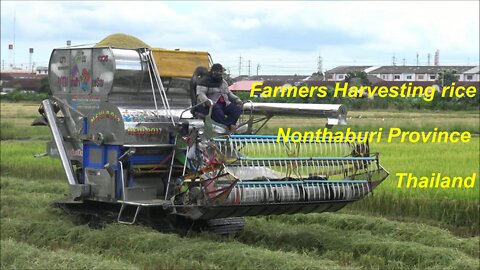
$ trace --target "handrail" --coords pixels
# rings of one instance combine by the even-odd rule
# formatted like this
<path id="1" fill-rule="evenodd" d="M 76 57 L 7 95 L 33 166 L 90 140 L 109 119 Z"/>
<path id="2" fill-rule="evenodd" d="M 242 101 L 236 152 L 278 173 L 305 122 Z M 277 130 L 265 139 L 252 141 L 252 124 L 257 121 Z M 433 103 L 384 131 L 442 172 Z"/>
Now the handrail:
<path id="1" fill-rule="evenodd" d="M 155 62 L 153 58 L 152 52 L 153 51 L 149 50 L 147 56 L 148 62 L 149 60 L 149 65 L 151 65 L 157 86 L 164 106 L 171 119 L 173 126 L 175 126 L 175 122 L 168 101 L 168 97 L 166 96 L 166 92 L 163 86 L 159 72 Z"/>
<path id="2" fill-rule="evenodd" d="M 119 162 L 120 164 L 119 168 L 120 166 L 121 182 L 122 186 L 121 190 L 122 194 L 122 200 L 125 201 L 125 191 L 124 193 L 125 185 L 124 176 L 123 165 L 122 161 L 118 160 L 118 164 Z"/>
<path id="3" fill-rule="evenodd" d="M 170 168 L 168 177 L 166 190 L 165 195 L 165 200 L 167 200 L 168 192 L 169 192 L 169 188 L 171 180 L 171 177 L 173 169 L 173 164 L 175 159 L 176 147 L 174 147 L 172 152 Z M 174 145 L 176 145 L 177 144 L 178 134 L 175 136 L 175 140 Z"/>
<path id="4" fill-rule="evenodd" d="M 206 100 L 202 102 L 188 108 L 182 111 L 179 117 L 179 119 L 182 119 L 183 115 L 183 113 L 184 113 L 188 111 L 201 105 L 202 105 L 208 101 L 209 100 Z"/>

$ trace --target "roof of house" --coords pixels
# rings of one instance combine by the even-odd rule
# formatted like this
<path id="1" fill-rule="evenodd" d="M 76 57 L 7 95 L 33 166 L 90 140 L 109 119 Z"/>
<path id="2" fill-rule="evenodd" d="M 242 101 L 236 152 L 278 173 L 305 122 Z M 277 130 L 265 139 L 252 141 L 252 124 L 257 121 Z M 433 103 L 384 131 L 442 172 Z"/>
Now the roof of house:
<path id="1" fill-rule="evenodd" d="M 325 72 L 326 73 L 336 73 L 345 74 L 349 72 L 361 72 L 373 66 L 339 66 Z"/>
<path id="2" fill-rule="evenodd" d="M 336 81 L 332 81 L 316 80 L 306 80 L 302 82 L 301 85 L 312 86 L 335 86 L 337 82 Z"/>
<path id="3" fill-rule="evenodd" d="M 233 82 L 245 80 L 264 81 L 292 81 L 294 82 L 302 80 L 310 76 L 308 75 L 256 75 L 250 76 L 243 75 L 233 78 Z"/>
<path id="4" fill-rule="evenodd" d="M 395 86 L 401 87 L 403 84 L 415 86 L 420 86 L 425 87 L 438 84 L 434 81 L 382 81 L 380 82 L 374 83 L 373 86 L 384 86 L 388 87 Z M 462 86 L 466 87 L 473 86 L 479 87 L 480 86 L 480 82 L 459 81 L 454 84 L 457 86 Z"/>
<path id="5" fill-rule="evenodd" d="M 250 90 L 252 85 L 252 83 L 258 82 L 262 82 L 263 81 L 253 80 L 241 80 L 243 81 L 238 81 L 229 86 L 229 90 L 234 91 L 243 91 Z"/>
<path id="6" fill-rule="evenodd" d="M 319 81 L 324 80 L 324 76 L 316 73 L 313 74 L 309 76 L 302 80 L 305 81 Z"/>
<path id="7" fill-rule="evenodd" d="M 476 66 L 471 69 L 464 72 L 464 73 L 469 74 L 479 74 L 480 72 L 480 66 Z"/>
<path id="8" fill-rule="evenodd" d="M 0 72 L 0 79 L 2 88 L 7 89 L 13 89 L 18 88 L 22 90 L 28 90 L 35 91 L 39 89 L 41 84 L 41 80 L 47 76 L 46 74 L 40 74 L 20 72 Z"/>
<path id="9" fill-rule="evenodd" d="M 37 77 L 39 78 L 25 78 L 21 79 L 17 78 L 3 82 L 2 87 L 5 88 L 9 88 L 13 89 L 18 88 L 22 90 L 30 90 L 35 91 L 39 89 L 41 84 L 41 77 Z"/>
<path id="10" fill-rule="evenodd" d="M 389 87 L 396 86 L 400 87 L 405 84 L 405 85 L 420 86 L 425 87 L 429 86 L 434 85 L 437 83 L 433 81 L 380 81 L 376 83 L 372 83 L 373 86 L 382 86 Z"/>
<path id="11" fill-rule="evenodd" d="M 419 74 L 423 73 L 428 74 L 436 74 L 445 70 L 456 70 L 457 73 L 462 73 L 475 67 L 476 66 L 383 66 L 371 71 L 368 73 L 375 74 L 391 74 L 410 73 L 414 73 Z"/>
<path id="12" fill-rule="evenodd" d="M 20 79 L 37 78 L 38 75 L 36 73 L 26 72 L 0 72 L 0 79 L 3 80 Z M 42 76 L 46 76 L 44 75 L 39 75 Z"/>

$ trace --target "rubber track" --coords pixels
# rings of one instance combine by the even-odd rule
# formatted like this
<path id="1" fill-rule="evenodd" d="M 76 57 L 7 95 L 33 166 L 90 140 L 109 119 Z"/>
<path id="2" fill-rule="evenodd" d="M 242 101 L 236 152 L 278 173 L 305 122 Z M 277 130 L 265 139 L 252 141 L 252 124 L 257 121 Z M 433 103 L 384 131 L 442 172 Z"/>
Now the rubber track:
<path id="1" fill-rule="evenodd" d="M 194 221 L 181 216 L 171 215 L 167 215 L 154 211 L 156 209 L 143 208 L 140 213 L 136 224 L 150 227 L 162 233 L 169 233 L 188 234 L 191 232 L 208 231 L 220 235 L 233 235 L 242 231 L 245 225 L 245 219 L 242 217 L 235 217 L 215 219 L 204 221 Z M 53 204 L 75 218 L 78 223 L 87 224 L 91 228 L 98 229 L 110 224 L 117 222 L 117 218 L 119 209 L 119 205 L 88 203 L 79 203 L 57 202 Z M 125 209 L 125 218 L 129 219 L 133 217 L 133 208 L 129 209 Z"/>

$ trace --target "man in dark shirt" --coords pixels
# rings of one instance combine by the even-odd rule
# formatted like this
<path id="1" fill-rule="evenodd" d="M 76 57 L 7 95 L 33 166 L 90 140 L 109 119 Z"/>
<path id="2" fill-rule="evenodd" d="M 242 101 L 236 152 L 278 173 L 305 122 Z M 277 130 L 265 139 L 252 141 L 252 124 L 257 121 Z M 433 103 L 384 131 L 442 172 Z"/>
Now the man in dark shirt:
<path id="1" fill-rule="evenodd" d="M 213 106 L 212 109 L 211 118 L 215 121 L 228 127 L 229 130 L 234 131 L 236 128 L 236 123 L 242 113 L 241 104 L 242 106 L 242 101 L 228 89 L 228 85 L 223 78 L 223 66 L 219 63 L 212 65 L 209 75 L 200 80 L 197 85 L 197 99 L 198 103 L 205 102 L 206 106 L 200 106 L 198 110 L 201 113 L 208 115 L 209 107 Z"/>

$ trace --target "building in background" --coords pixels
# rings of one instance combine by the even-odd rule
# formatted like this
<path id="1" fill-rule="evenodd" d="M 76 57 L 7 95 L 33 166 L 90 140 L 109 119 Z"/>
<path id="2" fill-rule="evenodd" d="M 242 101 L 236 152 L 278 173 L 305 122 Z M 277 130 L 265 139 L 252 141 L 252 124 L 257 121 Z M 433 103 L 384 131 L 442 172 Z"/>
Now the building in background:
<path id="1" fill-rule="evenodd" d="M 32 73 L 31 71 L 21 70 L 7 70 L 0 72 L 0 92 L 7 93 L 16 90 L 33 93 L 38 91 L 41 85 L 41 80 L 47 76 L 48 68 L 47 71 L 40 70 L 41 72 Z"/>
<path id="2" fill-rule="evenodd" d="M 350 72 L 366 72 L 368 75 L 368 71 L 373 67 L 371 66 L 339 66 L 325 72 L 325 80 L 330 81 L 342 81 L 344 80 L 346 75 Z"/>
<path id="3" fill-rule="evenodd" d="M 412 82 L 435 82 L 439 74 L 443 72 L 455 70 L 457 74 L 457 78 L 459 82 L 479 82 L 480 80 L 479 66 L 379 66 L 340 66 L 327 71 L 326 72 L 326 81 L 343 81 L 349 72 L 364 72 L 368 75 L 374 76 L 383 81 Z"/>

